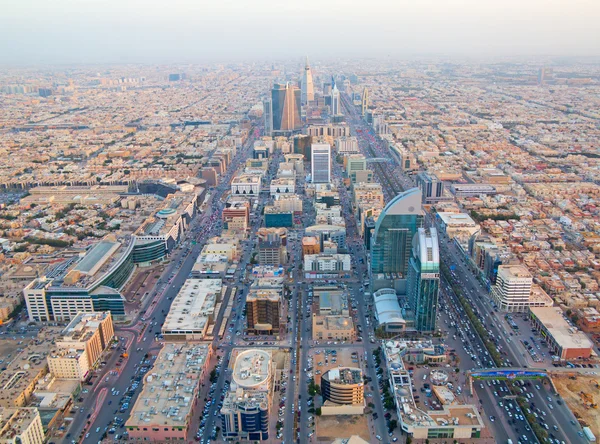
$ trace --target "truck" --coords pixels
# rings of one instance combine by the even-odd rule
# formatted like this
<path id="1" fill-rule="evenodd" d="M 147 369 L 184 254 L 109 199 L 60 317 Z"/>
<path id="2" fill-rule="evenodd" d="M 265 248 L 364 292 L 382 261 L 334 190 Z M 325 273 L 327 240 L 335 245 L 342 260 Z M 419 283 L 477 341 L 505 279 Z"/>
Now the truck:
<path id="1" fill-rule="evenodd" d="M 589 442 L 596 442 L 596 438 L 589 427 L 583 427 L 583 432 Z"/>

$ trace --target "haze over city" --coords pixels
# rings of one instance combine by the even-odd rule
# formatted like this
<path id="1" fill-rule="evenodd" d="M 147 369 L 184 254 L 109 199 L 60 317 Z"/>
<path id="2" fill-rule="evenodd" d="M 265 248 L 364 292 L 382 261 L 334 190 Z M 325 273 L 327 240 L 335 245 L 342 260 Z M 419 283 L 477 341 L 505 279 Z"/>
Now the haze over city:
<path id="1" fill-rule="evenodd" d="M 281 2 L 270 0 L 243 2 L 238 0 L 208 1 L 179 0 L 166 2 L 159 0 L 84 0 L 24 0 L 5 2 L 0 17 L 0 64 L 115 63 L 161 63 L 202 62 L 218 60 L 261 60 L 302 56 L 309 53 L 314 57 L 398 57 L 430 55 L 483 57 L 496 56 L 600 56 L 600 4 L 595 0 L 553 1 L 537 0 L 492 2 L 472 0 L 454 1 L 435 0 L 415 1 L 378 0 L 367 2 L 323 1 Z"/>
<path id="2" fill-rule="evenodd" d="M 0 22 L 0 442 L 8 444 L 234 443 L 241 444 L 581 444 L 597 442 L 600 424 L 600 3 L 589 1 L 293 1 L 24 0 L 4 2 Z"/>

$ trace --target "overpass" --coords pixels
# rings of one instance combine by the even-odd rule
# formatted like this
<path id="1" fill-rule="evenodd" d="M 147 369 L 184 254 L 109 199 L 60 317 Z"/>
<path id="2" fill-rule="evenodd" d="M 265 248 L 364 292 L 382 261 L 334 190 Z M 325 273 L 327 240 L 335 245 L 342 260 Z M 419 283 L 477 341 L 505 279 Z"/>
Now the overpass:
<path id="1" fill-rule="evenodd" d="M 551 379 L 552 375 L 557 375 L 575 376 L 576 374 L 583 375 L 595 375 L 599 372 L 594 368 L 566 368 L 562 367 L 542 368 L 503 367 L 505 368 L 492 368 L 472 370 L 467 371 L 468 380 L 470 392 L 473 393 L 473 379 L 483 380 L 487 379 L 508 380 L 533 379 L 539 379 L 548 378 L 551 384 L 554 386 Z"/>

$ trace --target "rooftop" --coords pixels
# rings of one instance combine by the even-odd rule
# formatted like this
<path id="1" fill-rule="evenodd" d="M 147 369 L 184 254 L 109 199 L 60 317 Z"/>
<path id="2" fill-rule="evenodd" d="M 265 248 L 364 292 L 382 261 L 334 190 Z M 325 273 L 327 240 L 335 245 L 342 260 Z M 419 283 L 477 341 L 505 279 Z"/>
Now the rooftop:
<path id="1" fill-rule="evenodd" d="M 363 384 L 362 372 L 359 368 L 345 367 L 331 369 L 322 375 L 324 376 L 321 377 L 333 383 L 350 385 L 357 384 Z"/>
<path id="2" fill-rule="evenodd" d="M 143 389 L 136 402 L 126 423 L 126 427 L 148 427 L 153 425 L 168 426 L 180 426 L 185 427 L 197 394 L 197 390 L 203 378 L 203 369 L 210 352 L 210 343 L 183 344 L 167 343 L 160 352 L 152 368 L 148 372 L 143 385 Z"/>
<path id="3" fill-rule="evenodd" d="M 271 361 L 272 355 L 271 351 L 256 349 L 242 350 L 237 356 L 233 368 L 233 380 L 239 388 L 248 389 L 258 389 L 267 390 L 268 386 L 268 381 L 271 371 Z"/>
<path id="4" fill-rule="evenodd" d="M 162 332 L 200 332 L 204 331 L 209 321 L 212 317 L 214 313 L 216 303 L 222 291 L 222 279 L 187 279 L 177 295 L 172 302 L 170 310 L 163 324 Z"/>
<path id="5" fill-rule="evenodd" d="M 575 327 L 571 326 L 564 317 L 562 310 L 557 307 L 530 307 L 531 314 L 537 318 L 546 328 L 559 346 L 566 349 L 571 348 L 592 348 L 593 344 L 589 338 L 582 332 Z"/>

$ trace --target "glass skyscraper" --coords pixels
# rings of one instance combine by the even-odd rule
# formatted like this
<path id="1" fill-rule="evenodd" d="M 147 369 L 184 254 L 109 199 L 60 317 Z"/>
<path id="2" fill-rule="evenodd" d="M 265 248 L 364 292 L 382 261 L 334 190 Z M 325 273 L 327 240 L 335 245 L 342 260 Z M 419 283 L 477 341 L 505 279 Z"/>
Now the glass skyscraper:
<path id="1" fill-rule="evenodd" d="M 299 88 L 288 83 L 284 84 L 275 84 L 272 90 L 271 106 L 272 112 L 272 131 L 289 132 L 301 129 L 302 124 L 301 119 L 301 92 Z"/>
<path id="2" fill-rule="evenodd" d="M 406 279 L 411 251 L 412 240 L 422 223 L 421 192 L 418 188 L 413 188 L 400 194 L 390 201 L 378 217 L 371 241 L 371 272 L 373 277 L 378 274 L 396 274 L 395 278 Z"/>
<path id="3" fill-rule="evenodd" d="M 434 227 L 429 230 L 420 227 L 412 242 L 412 253 L 409 263 L 407 286 L 407 294 L 410 310 L 414 314 L 414 328 L 420 332 L 435 332 L 438 307 L 439 285 L 439 265 L 440 257 L 437 231 Z"/>

